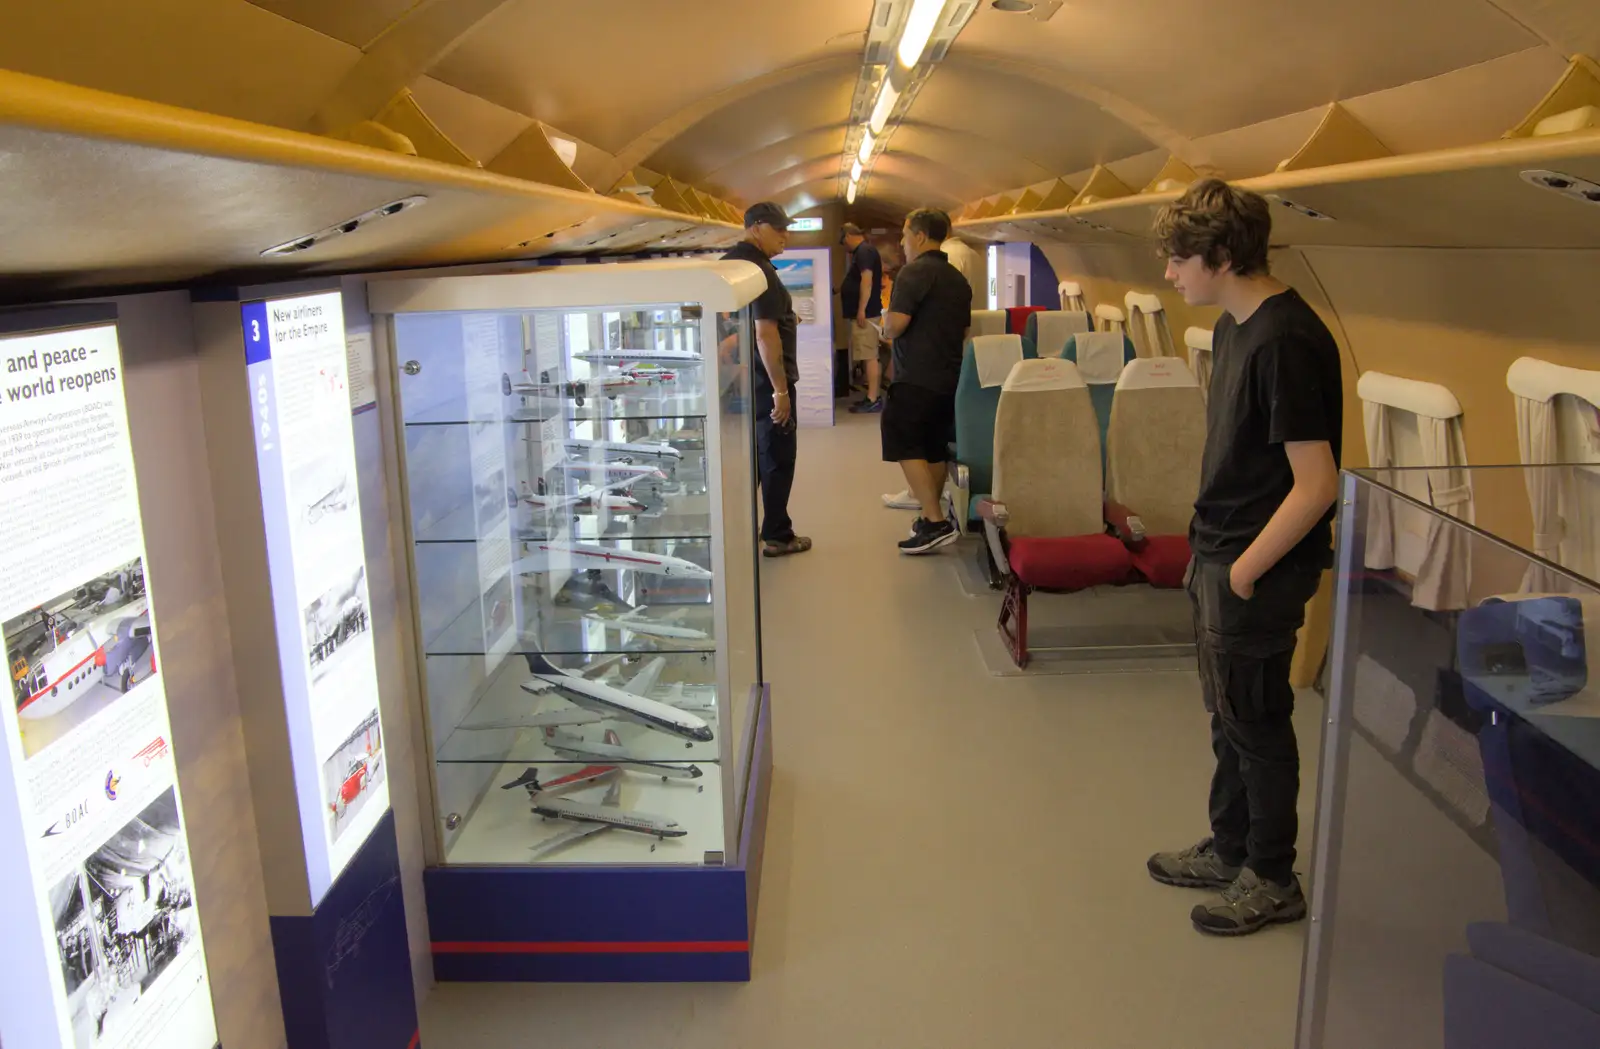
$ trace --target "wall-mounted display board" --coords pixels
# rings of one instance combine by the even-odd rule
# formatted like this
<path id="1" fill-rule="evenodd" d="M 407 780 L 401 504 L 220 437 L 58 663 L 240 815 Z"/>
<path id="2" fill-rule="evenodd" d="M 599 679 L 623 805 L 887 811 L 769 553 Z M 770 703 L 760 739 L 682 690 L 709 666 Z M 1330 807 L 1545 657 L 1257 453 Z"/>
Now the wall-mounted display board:
<path id="1" fill-rule="evenodd" d="M 833 307 L 830 250 L 825 248 L 796 248 L 784 252 L 773 260 L 780 278 L 791 293 L 799 323 L 797 348 L 799 369 L 797 388 L 798 425 L 805 427 L 832 426 L 834 422 L 833 343 Z"/>
<path id="2" fill-rule="evenodd" d="M 332 1049 L 405 1048 L 416 1023 L 377 674 L 341 291 L 326 286 L 226 291 L 194 307 L 201 352 L 207 440 L 236 676 L 283 1007 L 290 1045 Z"/>
<path id="3" fill-rule="evenodd" d="M 9 1049 L 213 1049 L 217 1035 L 180 798 L 156 627 L 156 580 L 148 573 L 114 308 L 96 306 L 0 320 L 0 618 L 11 697 L 0 706 L 0 927 L 5 937 L 4 979 L 0 981 L 0 1041 Z"/>

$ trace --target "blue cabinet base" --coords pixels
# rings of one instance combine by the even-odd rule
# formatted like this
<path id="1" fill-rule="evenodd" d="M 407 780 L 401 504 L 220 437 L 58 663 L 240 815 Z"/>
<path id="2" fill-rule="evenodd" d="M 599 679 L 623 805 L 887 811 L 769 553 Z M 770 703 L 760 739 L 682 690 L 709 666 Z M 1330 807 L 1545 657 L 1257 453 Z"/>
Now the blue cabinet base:
<path id="1" fill-rule="evenodd" d="M 420 1039 L 393 811 L 388 812 L 311 916 L 271 916 L 270 924 L 289 1049 L 419 1049 Z"/>
<path id="2" fill-rule="evenodd" d="M 636 982 L 733 982 L 749 980 L 772 769 L 770 690 L 763 685 L 752 697 L 749 753 L 738 861 L 726 867 L 600 867 L 596 866 L 448 867 L 427 869 L 424 876 L 435 974 L 439 981 Z"/>

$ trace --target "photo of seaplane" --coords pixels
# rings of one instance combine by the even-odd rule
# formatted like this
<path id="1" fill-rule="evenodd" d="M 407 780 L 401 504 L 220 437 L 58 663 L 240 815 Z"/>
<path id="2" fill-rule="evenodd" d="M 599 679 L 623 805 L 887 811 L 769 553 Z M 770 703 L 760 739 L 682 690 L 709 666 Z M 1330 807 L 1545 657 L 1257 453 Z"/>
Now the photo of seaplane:
<path id="1" fill-rule="evenodd" d="M 670 641 L 707 641 L 711 637 L 704 631 L 677 623 L 688 611 L 687 607 L 679 607 L 656 618 L 641 618 L 647 607 L 642 605 L 617 616 L 607 616 L 594 612 L 583 613 L 582 619 L 601 624 L 609 629 L 631 632 L 641 636 Z"/>
<path id="2" fill-rule="evenodd" d="M 655 686 L 666 661 L 662 656 L 652 660 L 621 687 L 555 668 L 542 654 L 528 654 L 531 677 L 519 685 L 524 692 L 537 696 L 553 694 L 567 701 L 572 707 L 530 714 L 465 722 L 458 727 L 467 732 L 524 728 L 557 728 L 593 724 L 612 720 L 630 722 L 686 740 L 686 745 L 714 740 L 712 727 L 699 715 L 647 697 Z"/>
<path id="3" fill-rule="evenodd" d="M 553 540 L 526 542 L 526 553 L 513 564 L 513 571 L 519 574 L 539 573 L 565 569 L 610 569 L 636 572 L 683 579 L 708 580 L 714 578 L 711 570 L 684 558 L 635 550 L 612 548 L 589 543 Z"/>
<path id="4" fill-rule="evenodd" d="M 142 560 L 137 559 L 110 572 L 97 576 L 5 623 L 3 629 L 17 715 L 23 721 L 24 753 L 31 756 L 156 673 L 155 655 Z"/>
<path id="5" fill-rule="evenodd" d="M 306 507 L 305 516 L 307 524 L 314 525 L 330 514 L 337 514 L 353 507 L 356 497 L 355 485 L 349 475 L 342 473 L 337 481 Z"/>
<path id="6" fill-rule="evenodd" d="M 546 821 L 566 821 L 577 824 L 530 848 L 531 858 L 540 858 L 608 830 L 616 829 L 655 837 L 658 841 L 685 836 L 688 830 L 668 817 L 621 808 L 621 771 L 614 765 L 595 765 L 541 785 L 536 769 L 530 768 L 518 779 L 502 787 L 507 790 L 523 787 L 528 791 L 532 812 Z M 597 803 L 575 798 L 572 794 L 598 785 L 607 785 L 606 793 Z"/>

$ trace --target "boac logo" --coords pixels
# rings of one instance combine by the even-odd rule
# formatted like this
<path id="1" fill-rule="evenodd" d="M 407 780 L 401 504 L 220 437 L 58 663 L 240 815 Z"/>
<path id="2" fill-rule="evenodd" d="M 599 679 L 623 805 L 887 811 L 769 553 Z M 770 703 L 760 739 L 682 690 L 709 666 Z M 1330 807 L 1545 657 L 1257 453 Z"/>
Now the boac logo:
<path id="1" fill-rule="evenodd" d="M 114 771 L 108 771 L 105 782 L 105 794 L 109 800 L 114 801 L 117 799 L 118 795 L 117 791 L 120 784 L 120 779 Z"/>

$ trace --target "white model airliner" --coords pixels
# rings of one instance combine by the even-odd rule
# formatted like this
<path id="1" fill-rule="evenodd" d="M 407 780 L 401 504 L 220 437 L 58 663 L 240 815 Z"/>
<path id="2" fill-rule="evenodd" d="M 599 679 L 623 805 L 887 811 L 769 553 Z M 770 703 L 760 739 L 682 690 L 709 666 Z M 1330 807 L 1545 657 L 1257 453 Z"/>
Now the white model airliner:
<path id="1" fill-rule="evenodd" d="M 697 364 L 704 360 L 698 351 L 685 351 L 642 349 L 637 350 L 623 349 L 613 349 L 574 354 L 574 358 L 592 363 L 629 365 L 644 362 L 654 363 Z M 638 369 L 625 369 L 625 374 L 634 375 Z"/>
<path id="2" fill-rule="evenodd" d="M 615 730 L 606 730 L 603 742 L 592 741 L 548 726 L 543 733 L 548 748 L 559 757 L 576 762 L 600 763 L 659 776 L 663 779 L 697 779 L 703 777 L 703 771 L 693 763 L 659 761 L 644 758 L 623 745 Z"/>
<path id="3" fill-rule="evenodd" d="M 644 442 L 634 443 L 573 439 L 564 442 L 571 452 L 597 454 L 609 458 L 650 459 L 661 461 L 677 461 L 682 459 L 682 453 L 678 448 L 663 442 Z"/>
<path id="4" fill-rule="evenodd" d="M 596 804 L 563 796 L 553 796 L 546 791 L 530 791 L 533 813 L 546 819 L 571 821 L 578 825 L 530 848 L 533 858 L 546 855 L 611 828 L 649 835 L 661 840 L 671 837 L 684 837 L 688 831 L 677 822 L 667 817 L 620 808 L 621 779 L 613 778 L 604 797 Z"/>
<path id="5" fill-rule="evenodd" d="M 645 481 L 662 482 L 668 480 L 667 476 L 660 468 L 633 463 L 574 459 L 561 462 L 555 469 L 570 475 L 583 475 L 595 477 L 598 482 L 610 486 L 625 487 Z"/>
<path id="6" fill-rule="evenodd" d="M 555 668 L 542 655 L 531 654 L 527 657 L 533 676 L 519 686 L 533 696 L 553 693 L 573 704 L 573 708 L 462 723 L 459 728 L 472 731 L 514 728 L 546 728 L 593 724 L 609 720 L 629 721 L 691 741 L 708 742 L 714 738 L 710 725 L 698 715 L 649 698 L 665 662 L 663 656 L 653 659 L 622 687 L 593 680 Z"/>
<path id="7" fill-rule="evenodd" d="M 713 579 L 712 571 L 689 560 L 672 556 L 612 548 L 586 543 L 547 540 L 527 542 L 528 553 L 514 563 L 513 570 L 520 574 L 544 572 L 560 569 L 606 568 L 624 571 L 634 571 L 663 576 L 693 579 Z"/>
<path id="8" fill-rule="evenodd" d="M 570 508 L 577 511 L 590 511 L 617 515 L 642 514 L 649 511 L 649 506 L 622 491 L 632 486 L 630 481 L 603 487 L 584 486 L 577 493 L 551 494 L 543 492 L 525 493 L 518 497 L 518 501 L 539 510 L 557 510 Z"/>
<path id="9" fill-rule="evenodd" d="M 599 623 L 611 629 L 630 631 L 639 635 L 667 640 L 698 641 L 709 640 L 707 632 L 691 627 L 677 625 L 675 621 L 679 619 L 687 612 L 687 608 L 680 607 L 659 618 L 645 619 L 640 617 L 647 607 L 641 605 L 619 616 L 609 617 L 592 612 L 584 614 L 582 618 L 588 621 Z"/>

